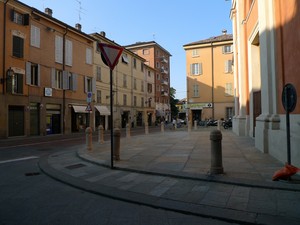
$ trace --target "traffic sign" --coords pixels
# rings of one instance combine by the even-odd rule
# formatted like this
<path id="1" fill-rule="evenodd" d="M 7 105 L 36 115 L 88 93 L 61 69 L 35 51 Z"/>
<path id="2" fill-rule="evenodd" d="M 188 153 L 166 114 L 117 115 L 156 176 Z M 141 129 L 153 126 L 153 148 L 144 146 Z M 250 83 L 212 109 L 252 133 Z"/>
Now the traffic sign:
<path id="1" fill-rule="evenodd" d="M 92 108 L 90 104 L 88 104 L 85 110 L 85 111 L 90 112 L 92 111 Z"/>
<path id="2" fill-rule="evenodd" d="M 105 58 L 104 64 L 106 60 L 106 63 L 110 68 L 112 71 L 114 68 L 117 64 L 120 56 L 121 56 L 123 49 L 123 48 L 119 46 L 111 45 L 103 43 L 98 43 L 98 47 L 99 47 L 103 57 Z"/>
<path id="3" fill-rule="evenodd" d="M 87 95 L 87 103 L 91 103 L 92 101 L 92 95 L 93 93 L 92 92 L 88 92 Z"/>
<path id="4" fill-rule="evenodd" d="M 282 103 L 284 108 L 287 112 L 291 112 L 295 109 L 297 101 L 297 95 L 295 87 L 291 84 L 289 83 L 285 85 L 283 90 L 282 93 Z"/>

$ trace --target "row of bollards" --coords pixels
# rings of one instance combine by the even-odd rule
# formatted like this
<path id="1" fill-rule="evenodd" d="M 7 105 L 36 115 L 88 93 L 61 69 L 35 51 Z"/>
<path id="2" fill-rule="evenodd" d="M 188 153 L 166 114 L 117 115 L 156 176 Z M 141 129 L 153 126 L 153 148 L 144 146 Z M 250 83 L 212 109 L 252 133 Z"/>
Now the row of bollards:
<path id="1" fill-rule="evenodd" d="M 211 150 L 211 164 L 210 173 L 213 174 L 222 174 L 224 171 L 222 161 L 222 134 L 220 130 L 214 130 L 210 132 Z M 121 133 L 119 128 L 115 128 L 113 133 L 114 137 L 113 152 L 115 161 L 116 160 L 120 160 L 120 141 Z M 88 127 L 85 132 L 86 134 L 86 147 L 88 151 L 92 151 L 92 128 Z M 98 142 L 100 143 L 104 143 L 104 131 L 103 126 L 99 126 L 98 129 Z M 127 123 L 126 130 L 126 137 L 130 137 L 130 127 Z M 161 132 L 164 132 L 164 124 L 162 121 L 161 126 Z M 147 131 L 146 127 L 144 131 Z"/>

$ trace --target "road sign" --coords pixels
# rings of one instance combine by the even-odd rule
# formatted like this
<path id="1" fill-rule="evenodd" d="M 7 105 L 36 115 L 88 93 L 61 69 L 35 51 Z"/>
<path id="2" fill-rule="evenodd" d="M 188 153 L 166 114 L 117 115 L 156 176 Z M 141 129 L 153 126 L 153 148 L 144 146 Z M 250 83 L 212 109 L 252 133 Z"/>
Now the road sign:
<path id="1" fill-rule="evenodd" d="M 92 108 L 90 104 L 88 104 L 85 110 L 85 111 L 90 112 L 92 111 Z"/>
<path id="2" fill-rule="evenodd" d="M 121 56 L 123 49 L 123 48 L 118 46 L 101 43 L 98 43 L 98 45 L 100 49 L 101 53 L 105 60 L 104 63 L 105 63 L 109 66 L 112 71 L 117 64 L 120 56 Z"/>
<path id="3" fill-rule="evenodd" d="M 88 92 L 87 95 L 87 103 L 91 103 L 92 101 L 92 95 L 93 93 L 92 92 Z"/>
<path id="4" fill-rule="evenodd" d="M 285 110 L 289 112 L 292 112 L 295 108 L 297 101 L 297 95 L 295 87 L 291 84 L 290 83 L 285 85 L 282 94 L 282 103 Z"/>

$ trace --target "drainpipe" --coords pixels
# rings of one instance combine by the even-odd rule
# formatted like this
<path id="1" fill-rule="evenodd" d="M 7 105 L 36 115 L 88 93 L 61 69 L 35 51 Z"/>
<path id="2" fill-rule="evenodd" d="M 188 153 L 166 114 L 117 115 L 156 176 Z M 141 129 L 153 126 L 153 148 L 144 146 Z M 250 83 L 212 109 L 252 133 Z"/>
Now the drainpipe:
<path id="1" fill-rule="evenodd" d="M 66 91 L 63 86 L 63 108 L 62 112 L 63 116 L 63 124 L 62 131 L 64 135 L 65 133 L 65 128 L 66 124 L 65 113 L 66 113 L 65 111 L 66 101 L 65 97 L 66 93 L 65 93 Z M 66 26 L 65 30 L 65 33 L 63 35 L 63 71 L 65 71 L 65 50 L 66 46 L 65 45 L 66 39 L 66 35 L 68 32 L 68 28 Z M 63 80 L 64 82 L 64 79 Z"/>
<path id="2" fill-rule="evenodd" d="M 5 75 L 6 73 L 5 68 L 6 62 L 5 58 L 6 60 L 6 56 L 5 52 L 6 54 L 5 48 L 6 50 L 6 6 L 9 1 L 10 0 L 6 0 L 4 3 L 4 10 L 3 15 L 4 19 L 3 22 L 4 20 L 3 29 L 3 62 L 2 75 L 3 81 L 6 81 L 5 80 Z M 6 90 L 5 89 L 6 82 L 4 82 L 3 83 L 3 86 L 2 87 L 3 89 L 2 92 L 4 96 Z"/>
<path id="3" fill-rule="evenodd" d="M 213 42 L 211 42 L 211 53 L 212 69 L 212 119 L 215 119 L 214 106 L 215 105 L 214 102 L 214 57 L 213 46 Z"/>

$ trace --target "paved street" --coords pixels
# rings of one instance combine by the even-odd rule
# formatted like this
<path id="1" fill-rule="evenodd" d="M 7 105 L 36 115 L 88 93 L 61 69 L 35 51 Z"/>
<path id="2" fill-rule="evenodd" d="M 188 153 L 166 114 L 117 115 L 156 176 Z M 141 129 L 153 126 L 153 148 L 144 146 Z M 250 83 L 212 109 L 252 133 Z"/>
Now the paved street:
<path id="1" fill-rule="evenodd" d="M 108 141 L 103 144 L 94 143 L 94 150 L 90 152 L 85 150 L 85 145 L 78 146 L 71 151 L 54 154 L 47 158 L 43 158 L 39 163 L 43 171 L 54 178 L 86 191 L 128 202 L 194 215 L 214 218 L 242 224 L 300 224 L 300 188 L 297 175 L 292 182 L 275 182 L 271 180 L 273 173 L 284 165 L 271 157 L 256 150 L 252 139 L 247 137 L 238 137 L 228 130 L 223 130 L 223 163 L 225 174 L 212 176 L 208 173 L 210 168 L 210 143 L 209 136 L 211 129 L 200 129 L 189 133 L 185 130 L 168 131 L 164 133 L 157 133 L 146 135 L 142 135 L 121 140 L 121 160 L 116 162 L 114 171 L 110 169 L 110 146 Z"/>

